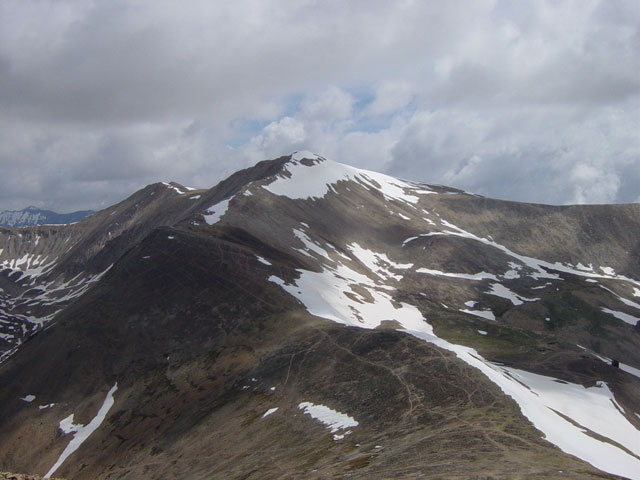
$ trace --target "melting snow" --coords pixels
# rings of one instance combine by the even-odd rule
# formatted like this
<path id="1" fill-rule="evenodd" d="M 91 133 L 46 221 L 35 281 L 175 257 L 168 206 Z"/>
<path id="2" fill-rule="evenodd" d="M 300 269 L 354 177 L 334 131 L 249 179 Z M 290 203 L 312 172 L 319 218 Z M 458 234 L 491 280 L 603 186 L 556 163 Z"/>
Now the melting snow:
<path id="1" fill-rule="evenodd" d="M 298 269 L 300 276 L 293 284 L 285 284 L 280 278 L 273 276 L 269 278 L 303 303 L 310 313 L 344 324 L 375 329 L 383 320 L 395 320 L 403 327 L 403 331 L 455 353 L 463 361 L 481 371 L 519 404 L 523 413 L 544 435 L 546 439 L 569 454 L 574 455 L 607 472 L 640 480 L 640 460 L 616 445 L 594 438 L 587 433 L 587 429 L 624 447 L 636 455 L 640 455 L 640 433 L 626 419 L 614 404 L 615 400 L 607 385 L 601 382 L 597 386 L 589 388 L 487 362 L 472 348 L 452 344 L 434 335 L 432 327 L 425 321 L 420 311 L 413 305 L 395 302 L 388 291 L 393 289 L 373 282 L 370 278 L 340 264 L 317 273 Z M 542 269 L 543 263 L 506 250 L 535 271 L 534 275 L 549 278 L 557 278 Z M 495 315 L 490 311 L 462 311 L 493 320 Z M 478 240 L 506 251 L 504 247 L 474 236 Z M 470 276 L 475 279 L 487 278 L 484 273 Z M 438 271 L 427 271 L 423 272 L 451 276 Z M 314 404 L 301 404 L 301 408 L 308 406 L 313 411 Z M 467 233 L 451 232 L 462 237 Z"/>
<path id="2" fill-rule="evenodd" d="M 230 199 L 226 199 L 215 204 L 209 207 L 208 211 L 213 212 L 204 215 L 204 218 L 207 224 L 212 225 L 218 222 L 222 216 L 226 213 Z"/>
<path id="3" fill-rule="evenodd" d="M 184 192 L 178 188 L 170 184 L 165 182 L 161 182 L 162 184 L 178 193 L 179 194 L 183 194 L 186 192 Z M 152 193 L 153 195 L 153 192 Z"/>
<path id="4" fill-rule="evenodd" d="M 304 254 L 313 258 L 307 251 L 308 250 L 312 251 L 330 261 L 332 261 L 329 256 L 328 252 L 315 243 L 301 230 L 293 229 L 294 234 L 305 246 L 306 250 L 296 249 L 298 251 Z"/>
<path id="5" fill-rule="evenodd" d="M 56 403 L 49 403 L 51 404 L 43 405 L 39 405 L 38 409 L 39 408 L 41 410 L 51 408 L 56 405 L 54 404 Z"/>
<path id="6" fill-rule="evenodd" d="M 405 330 L 404 331 L 455 353 L 463 361 L 479 369 L 519 404 L 522 412 L 536 427 L 544 433 L 546 439 L 567 453 L 582 459 L 602 470 L 635 479 L 640 479 L 640 460 L 613 444 L 596 439 L 587 433 L 587 429 L 614 441 L 631 451 L 636 455 L 640 454 L 640 432 L 634 428 L 614 405 L 615 399 L 606 384 L 600 382 L 594 387 L 589 388 L 520 370 L 508 367 L 496 365 L 486 361 L 472 348 L 452 344 L 435 336 L 432 332 L 421 332 Z"/>
<path id="7" fill-rule="evenodd" d="M 590 266 L 586 266 L 581 263 L 578 263 L 576 266 L 577 269 L 585 271 L 593 272 L 594 270 L 593 265 L 591 264 L 588 265 Z"/>
<path id="8" fill-rule="evenodd" d="M 606 313 L 610 314 L 619 319 L 631 325 L 635 326 L 640 320 L 640 318 L 621 312 L 602 307 L 601 310 Z"/>
<path id="9" fill-rule="evenodd" d="M 74 436 L 56 462 L 44 476 L 44 478 L 51 477 L 69 456 L 77 450 L 80 446 L 101 424 L 105 418 L 108 412 L 114 403 L 113 395 L 117 389 L 117 381 L 107 394 L 103 403 L 96 416 L 85 426 L 73 423 L 74 414 L 70 415 L 61 421 L 59 425 L 60 429 L 66 434 L 74 432 Z"/>
<path id="10" fill-rule="evenodd" d="M 558 274 L 547 271 L 550 270 L 591 278 L 606 278 L 627 281 L 636 285 L 640 286 L 640 281 L 635 280 L 622 275 L 616 275 L 614 270 L 609 267 L 600 267 L 604 275 L 579 270 L 566 265 L 559 262 L 553 263 L 519 254 L 500 244 L 487 238 L 479 237 L 442 219 L 442 224 L 450 229 L 437 232 L 433 232 L 422 234 L 417 237 L 412 237 L 406 240 L 403 245 L 419 237 L 423 237 L 444 235 L 461 237 L 476 241 L 493 247 L 503 252 L 507 255 L 517 260 L 534 271 L 529 276 L 535 279 L 542 278 L 560 280 L 561 278 Z"/>
<path id="11" fill-rule="evenodd" d="M 195 195 L 188 198 L 191 200 L 196 200 L 201 198 L 201 195 Z"/>
<path id="12" fill-rule="evenodd" d="M 461 312 L 473 315 L 484 318 L 488 320 L 495 321 L 495 317 L 494 313 L 490 310 L 478 310 L 460 309 Z"/>
<path id="13" fill-rule="evenodd" d="M 308 402 L 303 402 L 299 404 L 299 408 L 307 414 L 326 425 L 334 436 L 334 440 L 339 440 L 351 432 L 349 431 L 338 434 L 335 432 L 358 426 L 359 422 L 347 415 L 336 411 L 323 405 L 318 405 Z"/>
<path id="14" fill-rule="evenodd" d="M 487 279 L 498 280 L 496 276 L 490 273 L 482 272 L 474 274 L 454 273 L 445 272 L 423 268 L 419 268 L 415 271 L 418 273 L 424 273 L 436 276 L 441 276 L 471 280 L 482 280 Z"/>
<path id="15" fill-rule="evenodd" d="M 275 407 L 268 410 L 263 414 L 262 418 L 264 418 L 274 413 L 278 410 L 279 407 Z"/>
<path id="16" fill-rule="evenodd" d="M 256 257 L 259 262 L 269 266 L 273 265 L 268 261 L 262 257 L 257 255 L 256 256 Z"/>
<path id="17" fill-rule="evenodd" d="M 292 199 L 307 199 L 322 198 L 330 191 L 335 191 L 335 184 L 341 181 L 349 180 L 354 181 L 367 188 L 378 190 L 388 200 L 393 200 L 412 205 L 418 202 L 419 196 L 409 194 L 407 191 L 417 194 L 433 193 L 386 175 L 356 168 L 331 161 L 310 152 L 296 152 L 284 168 L 288 175 L 281 175 L 272 183 L 262 187 L 276 195 L 285 196 Z M 314 162 L 313 166 L 308 166 L 302 163 L 303 158 Z"/>
<path id="18" fill-rule="evenodd" d="M 640 378 L 640 370 L 625 363 L 619 362 L 619 369 L 637 377 Z M 612 359 L 598 354 L 580 345 L 576 345 L 580 348 L 588 352 L 595 357 L 603 362 L 609 364 L 607 365 L 612 365 Z"/>
<path id="19" fill-rule="evenodd" d="M 368 277 L 342 265 L 334 269 L 329 268 L 321 272 L 313 272 L 299 269 L 300 277 L 293 286 L 286 284 L 278 277 L 272 276 L 268 279 L 280 285 L 303 303 L 311 314 L 330 319 L 334 321 L 348 325 L 374 328 L 382 322 L 402 319 L 417 328 L 424 322 L 420 313 L 416 307 L 403 303 L 396 303 L 389 293 L 380 290 L 394 290 L 393 288 L 377 285 Z"/>
<path id="20" fill-rule="evenodd" d="M 511 301 L 515 305 L 522 305 L 524 301 L 536 301 L 541 299 L 539 298 L 535 298 L 531 299 L 523 297 L 513 292 L 502 284 L 495 283 L 491 285 L 491 289 L 485 293 L 507 299 Z"/>
<path id="21" fill-rule="evenodd" d="M 624 298 L 620 296 L 610 289 L 602 285 L 599 285 L 601 288 L 609 292 L 614 295 L 617 299 L 626 305 L 638 309 L 640 309 L 640 304 L 634 302 L 630 300 Z"/>
<path id="22" fill-rule="evenodd" d="M 34 402 L 33 401 L 37 397 L 31 394 L 30 394 L 23 397 L 21 397 L 20 400 L 22 400 L 28 403 Z"/>
<path id="23" fill-rule="evenodd" d="M 362 247 L 356 243 L 352 243 L 346 246 L 353 255 L 371 271 L 379 277 L 384 279 L 389 278 L 396 280 L 400 280 L 404 277 L 402 275 L 398 275 L 391 271 L 390 267 L 400 270 L 405 270 L 411 268 L 414 264 L 402 264 L 396 263 L 389 259 L 387 255 L 383 253 L 377 253 L 371 250 Z"/>

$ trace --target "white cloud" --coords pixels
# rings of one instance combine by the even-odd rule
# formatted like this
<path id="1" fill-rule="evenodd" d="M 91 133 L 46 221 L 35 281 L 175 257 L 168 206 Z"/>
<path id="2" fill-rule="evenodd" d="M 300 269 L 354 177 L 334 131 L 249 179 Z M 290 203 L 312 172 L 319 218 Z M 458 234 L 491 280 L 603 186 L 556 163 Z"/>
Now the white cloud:
<path id="1" fill-rule="evenodd" d="M 319 122 L 330 123 L 351 117 L 354 100 L 352 96 L 345 91 L 337 87 L 333 86 L 325 90 L 318 95 L 304 100 L 301 106 L 301 114 L 306 120 Z"/>
<path id="2" fill-rule="evenodd" d="M 103 206 L 152 181 L 168 179 L 207 187 L 252 162 L 306 148 L 345 162 L 409 178 L 457 186 L 489 196 L 550 203 L 632 201 L 640 196 L 640 76 L 638 9 L 635 0 L 577 0 L 522 2 L 463 0 L 455 2 L 338 2 L 243 0 L 228 3 L 193 1 L 188 8 L 166 0 L 95 2 L 74 1 L 0 2 L 0 190 L 0 208 L 19 208 L 31 203 L 63 209 Z"/>
<path id="3" fill-rule="evenodd" d="M 368 115 L 382 115 L 395 112 L 407 106 L 414 94 L 414 89 L 408 82 L 400 81 L 385 82 L 376 89 L 374 101 L 367 107 L 365 113 Z"/>

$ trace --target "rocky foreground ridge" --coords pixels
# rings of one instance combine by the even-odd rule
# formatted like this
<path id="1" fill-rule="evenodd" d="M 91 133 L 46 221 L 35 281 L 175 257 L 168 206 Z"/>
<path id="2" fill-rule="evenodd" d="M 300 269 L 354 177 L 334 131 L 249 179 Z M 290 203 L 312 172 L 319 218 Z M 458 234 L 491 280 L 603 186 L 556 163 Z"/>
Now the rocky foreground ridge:
<path id="1" fill-rule="evenodd" d="M 41 480 L 42 478 L 41 476 L 37 475 L 17 474 L 5 472 L 0 472 L 0 480 Z M 66 480 L 62 478 L 50 477 L 50 480 Z"/>
<path id="2" fill-rule="evenodd" d="M 0 230 L 0 469 L 79 479 L 192 478 L 640 478 L 640 204 L 556 207 L 492 200 L 445 187 L 410 183 L 332 162 L 306 151 L 242 170 L 209 190 L 190 189 L 174 183 L 150 185 L 122 202 L 72 225 Z"/>

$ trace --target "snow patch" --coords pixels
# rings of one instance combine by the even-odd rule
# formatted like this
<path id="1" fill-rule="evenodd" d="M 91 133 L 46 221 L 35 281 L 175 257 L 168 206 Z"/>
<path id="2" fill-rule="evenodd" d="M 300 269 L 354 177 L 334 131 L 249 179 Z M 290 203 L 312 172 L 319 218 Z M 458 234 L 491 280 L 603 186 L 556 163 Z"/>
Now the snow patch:
<path id="1" fill-rule="evenodd" d="M 307 251 L 311 251 L 328 260 L 332 261 L 327 251 L 322 248 L 316 243 L 311 240 L 303 231 L 295 229 L 292 230 L 296 238 L 302 242 L 305 246 L 305 250 L 299 249 L 294 249 L 304 254 L 313 258 Z"/>
<path id="2" fill-rule="evenodd" d="M 220 219 L 227 211 L 230 199 L 225 199 L 215 204 L 208 208 L 207 212 L 204 216 L 205 222 L 210 225 L 217 223 Z"/>
<path id="3" fill-rule="evenodd" d="M 96 416 L 85 426 L 73 423 L 74 414 L 71 414 L 60 422 L 59 427 L 65 434 L 74 433 L 73 438 L 62 453 L 56 462 L 44 476 L 46 479 L 55 473 L 55 472 L 71 454 L 75 452 L 80 446 L 94 431 L 98 429 L 101 424 L 114 403 L 113 395 L 117 389 L 117 381 L 108 392 L 103 403 Z"/>
<path id="4" fill-rule="evenodd" d="M 511 301 L 513 305 L 522 305 L 526 301 L 528 302 L 541 300 L 538 298 L 534 298 L 532 299 L 523 297 L 515 293 L 503 285 L 498 283 L 491 284 L 491 289 L 486 293 L 490 295 L 496 296 L 507 299 Z"/>
<path id="5" fill-rule="evenodd" d="M 601 310 L 606 313 L 610 314 L 619 319 L 631 325 L 635 326 L 640 319 L 640 318 L 621 312 L 602 307 Z"/>
<path id="6" fill-rule="evenodd" d="M 490 310 L 489 309 L 485 310 L 476 310 L 464 309 L 460 309 L 461 312 L 477 316 L 488 320 L 495 321 L 495 317 L 494 313 Z"/>
<path id="7" fill-rule="evenodd" d="M 33 402 L 36 398 L 37 397 L 31 394 L 30 394 L 23 397 L 21 397 L 20 400 L 29 403 Z"/>
<path id="8" fill-rule="evenodd" d="M 165 182 L 160 182 L 168 188 L 174 190 L 176 193 L 181 194 L 187 193 L 181 190 L 177 187 Z"/>
<path id="9" fill-rule="evenodd" d="M 293 199 L 315 199 L 324 197 L 329 191 L 335 191 L 335 185 L 342 181 L 354 181 L 366 188 L 377 190 L 388 200 L 413 205 L 419 201 L 420 195 L 434 192 L 420 188 L 386 175 L 353 167 L 328 160 L 310 152 L 294 152 L 290 161 L 286 163 L 281 174 L 271 183 L 262 187 L 275 195 L 284 196 Z M 301 162 L 305 159 L 310 160 L 314 163 L 311 167 Z"/>
<path id="10" fill-rule="evenodd" d="M 351 432 L 349 431 L 338 434 L 335 432 L 358 426 L 360 423 L 348 415 L 334 410 L 323 405 L 318 405 L 308 402 L 303 402 L 298 405 L 306 414 L 326 425 L 334 436 L 334 440 L 339 440 Z"/>
<path id="11" fill-rule="evenodd" d="M 274 413 L 278 410 L 279 407 L 275 407 L 268 410 L 263 414 L 262 418 L 264 418 Z"/>
<path id="12" fill-rule="evenodd" d="M 264 264 L 268 266 L 269 266 L 273 265 L 268 261 L 262 257 L 257 255 L 256 256 L 256 257 L 259 262 Z"/>
<path id="13" fill-rule="evenodd" d="M 385 279 L 401 280 L 403 276 L 394 273 L 391 268 L 398 270 L 406 270 L 411 268 L 414 264 L 401 264 L 394 262 L 384 253 L 377 253 L 371 250 L 365 248 L 354 242 L 346 246 L 352 254 L 370 270 L 379 277 Z"/>

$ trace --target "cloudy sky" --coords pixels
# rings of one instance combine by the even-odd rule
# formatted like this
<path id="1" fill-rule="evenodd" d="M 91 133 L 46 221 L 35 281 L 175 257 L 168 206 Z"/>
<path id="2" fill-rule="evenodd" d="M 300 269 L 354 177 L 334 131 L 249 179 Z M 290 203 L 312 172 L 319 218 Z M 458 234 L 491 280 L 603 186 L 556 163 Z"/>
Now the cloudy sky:
<path id="1" fill-rule="evenodd" d="M 556 204 L 640 202 L 640 4 L 637 0 L 511 1 L 480 0 L 432 1 L 342 0 L 126 1 L 0 0 L 0 209 L 19 209 L 31 204 L 60 211 L 105 207 L 151 182 L 174 180 L 189 186 L 209 187 L 236 170 L 303 148 L 338 161 L 408 179 L 449 185 L 496 198 Z"/>

